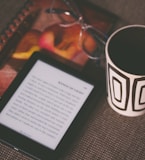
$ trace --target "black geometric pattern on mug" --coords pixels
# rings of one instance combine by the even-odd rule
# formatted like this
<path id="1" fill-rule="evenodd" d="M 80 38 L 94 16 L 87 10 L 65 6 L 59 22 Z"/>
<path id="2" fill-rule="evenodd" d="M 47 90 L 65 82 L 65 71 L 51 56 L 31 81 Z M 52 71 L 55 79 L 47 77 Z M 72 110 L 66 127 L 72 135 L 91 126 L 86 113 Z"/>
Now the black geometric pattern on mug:
<path id="1" fill-rule="evenodd" d="M 132 97 L 133 111 L 140 111 L 145 110 L 145 77 L 141 77 L 143 78 L 138 78 L 134 80 L 133 88 Z"/>
<path id="2" fill-rule="evenodd" d="M 108 66 L 108 70 L 109 86 L 109 90 L 111 98 L 111 101 L 113 105 L 117 108 L 121 110 L 126 110 L 127 108 L 127 107 L 129 96 L 130 83 L 129 78 L 124 75 L 117 70 L 112 66 L 109 63 Z"/>
<path id="3" fill-rule="evenodd" d="M 120 81 L 115 77 L 112 77 L 113 91 L 113 93 L 115 100 L 121 103 L 122 97 L 122 85 Z M 116 93 L 116 89 L 115 86 L 118 86 L 120 91 L 120 93 L 119 91 L 117 95 Z"/>

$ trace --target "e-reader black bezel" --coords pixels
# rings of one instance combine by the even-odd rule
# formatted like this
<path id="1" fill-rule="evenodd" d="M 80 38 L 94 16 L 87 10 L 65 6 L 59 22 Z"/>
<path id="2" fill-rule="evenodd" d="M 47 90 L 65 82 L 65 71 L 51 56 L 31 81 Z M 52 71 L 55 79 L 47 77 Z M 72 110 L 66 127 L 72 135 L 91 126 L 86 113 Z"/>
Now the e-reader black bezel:
<path id="1" fill-rule="evenodd" d="M 52 150 L 44 146 L 43 146 L 36 142 L 0 124 L 0 140 L 10 145 L 15 148 L 16 148 L 20 151 L 24 152 L 34 158 L 39 159 L 49 159 L 53 160 L 54 159 L 60 154 L 64 152 L 75 136 L 74 136 L 79 130 L 86 117 L 94 106 L 97 99 L 97 92 L 99 92 L 96 84 L 90 80 L 78 71 L 70 67 L 65 65 L 65 64 L 58 61 L 50 56 L 44 54 L 36 51 L 28 61 L 23 68 L 19 73 L 8 89 L 3 96 L 0 102 L 0 111 L 3 111 L 2 110 L 11 97 L 23 80 L 27 75 L 37 60 L 41 60 L 55 67 L 68 73 L 85 81 L 90 83 L 90 84 L 94 85 L 94 89 L 93 90 L 87 99 L 85 103 L 81 108 L 81 109 L 71 124 L 64 136 L 55 150 Z"/>

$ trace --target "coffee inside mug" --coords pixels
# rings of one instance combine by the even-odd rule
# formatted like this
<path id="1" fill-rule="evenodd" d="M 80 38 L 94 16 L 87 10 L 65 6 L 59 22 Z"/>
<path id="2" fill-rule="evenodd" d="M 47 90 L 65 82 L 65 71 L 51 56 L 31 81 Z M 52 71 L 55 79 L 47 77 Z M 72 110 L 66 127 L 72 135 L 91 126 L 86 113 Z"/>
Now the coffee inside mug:
<path id="1" fill-rule="evenodd" d="M 119 68 L 125 71 L 125 72 L 137 75 L 145 75 L 145 27 L 141 26 L 130 26 L 132 27 L 125 28 L 114 34 L 110 39 L 108 47 L 108 53 L 110 58 L 115 65 Z"/>

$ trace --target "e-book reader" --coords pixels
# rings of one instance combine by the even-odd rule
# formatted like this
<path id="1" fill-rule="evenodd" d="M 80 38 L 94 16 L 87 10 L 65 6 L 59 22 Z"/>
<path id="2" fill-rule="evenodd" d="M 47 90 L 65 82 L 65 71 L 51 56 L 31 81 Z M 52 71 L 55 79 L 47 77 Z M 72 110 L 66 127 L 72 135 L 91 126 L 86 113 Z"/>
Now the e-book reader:
<path id="1" fill-rule="evenodd" d="M 77 71 L 57 61 L 51 57 L 44 55 L 38 52 L 34 53 L 17 76 L 2 98 L 0 105 L 0 138 L 2 142 L 6 143 L 23 152 L 37 159 L 51 159 L 51 160 L 55 159 L 60 152 L 62 152 L 72 138 L 75 132 L 78 132 L 77 127 L 81 124 L 81 120 L 84 118 L 84 114 L 88 111 L 91 105 L 91 101 L 95 96 L 96 91 L 95 87 L 95 83 L 91 82 Z"/>

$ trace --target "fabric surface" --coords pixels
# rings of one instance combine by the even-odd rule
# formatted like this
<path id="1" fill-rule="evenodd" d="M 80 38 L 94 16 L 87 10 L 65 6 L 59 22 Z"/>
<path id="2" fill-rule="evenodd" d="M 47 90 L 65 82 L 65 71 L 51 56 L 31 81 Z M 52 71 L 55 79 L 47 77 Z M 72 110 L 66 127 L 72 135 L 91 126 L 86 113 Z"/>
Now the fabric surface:
<path id="1" fill-rule="evenodd" d="M 96 106 L 96 111 L 94 111 L 89 120 L 88 124 L 86 124 L 85 128 L 82 132 L 82 134 L 72 148 L 69 153 L 67 153 L 65 158 L 61 158 L 64 159 L 70 160 L 74 160 L 78 158 L 78 160 L 144 160 L 145 154 L 144 150 L 145 148 L 144 138 L 145 136 L 145 125 L 144 127 L 145 120 L 145 116 L 144 116 L 133 118 L 124 117 L 118 114 L 111 109 L 107 104 L 105 96 L 104 97 L 98 105 L 98 109 Z"/>
<path id="2" fill-rule="evenodd" d="M 6 29 L 8 28 L 8 24 L 13 22 L 11 21 L 13 20 L 17 17 L 14 16 L 19 12 L 20 12 L 22 7 L 27 3 L 27 0 L 23 0 L 21 3 L 21 1 L 13 0 L 7 5 L 7 2 L 5 0 L 1 0 L 0 3 L 0 16 L 2 20 L 0 22 L 1 22 L 0 25 L 0 33 L 1 33 Z M 12 4 L 16 3 L 15 4 L 17 5 L 10 5 Z M 6 15 L 8 16 L 5 16 Z"/>
<path id="3" fill-rule="evenodd" d="M 145 134 L 145 116 L 142 116 L 134 118 L 130 118 L 122 116 L 113 111 L 108 105 L 106 100 L 106 96 L 104 95 L 98 104 L 90 117 L 87 121 L 85 125 L 79 133 L 75 139 L 73 143 L 63 156 L 58 159 L 61 160 L 144 160 L 145 154 L 144 149 L 145 151 L 145 144 L 144 140 Z M 24 155 L 4 145 L 0 144 L 0 160 L 32 160 Z"/>
<path id="4" fill-rule="evenodd" d="M 112 0 L 102 0 L 104 1 L 98 0 L 90 0 L 90 1 L 99 6 L 117 15 L 127 24 L 145 24 L 145 16 L 144 12 L 145 6 L 144 0 L 131 0 L 133 1 L 127 0 L 116 0 L 118 1 Z"/>
<path id="5" fill-rule="evenodd" d="M 61 160 L 145 160 L 145 115 L 133 118 L 125 117 L 118 114 L 111 109 L 108 104 L 106 100 L 106 94 L 104 94 L 88 119 L 82 129 L 77 136 L 66 152 L 63 156 L 58 159 Z M 96 0 L 91 0 L 96 4 L 120 16 L 123 20 L 127 22 L 127 24 L 131 24 L 136 23 L 145 24 L 145 16 L 144 12 L 145 8 L 145 4 L 143 0 L 134 0 L 130 1 L 120 0 L 117 1 L 113 0 L 102 0 L 104 1 Z M 0 143 L 0 160 L 32 160 L 32 159 L 19 152 L 4 145 Z M 5 3 L 7 3 L 7 1 L 0 2 L 0 6 Z M 3 16 L 0 11 L 0 16 Z M 13 1 L 9 1 L 9 6 L 11 2 Z"/>

